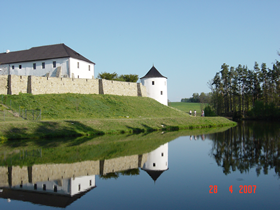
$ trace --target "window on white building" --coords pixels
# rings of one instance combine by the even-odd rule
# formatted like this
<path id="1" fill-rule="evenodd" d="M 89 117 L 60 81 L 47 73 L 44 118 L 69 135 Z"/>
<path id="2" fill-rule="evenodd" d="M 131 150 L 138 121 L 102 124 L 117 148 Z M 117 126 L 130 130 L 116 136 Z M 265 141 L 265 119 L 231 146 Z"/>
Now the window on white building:
<path id="1" fill-rule="evenodd" d="M 152 85 L 156 84 L 154 83 L 156 82 L 152 81 Z"/>
<path id="2" fill-rule="evenodd" d="M 12 69 L 14 69 L 14 65 L 12 65 Z"/>
<path id="3" fill-rule="evenodd" d="M 56 68 L 56 61 L 53 61 L 53 68 Z"/>
<path id="4" fill-rule="evenodd" d="M 33 63 L 33 69 L 36 69 L 36 63 Z"/>
<path id="5" fill-rule="evenodd" d="M 161 95 L 163 95 L 163 91 L 161 91 Z"/>
<path id="6" fill-rule="evenodd" d="M 79 68 L 79 62 L 77 62 L 77 68 Z"/>
<path id="7" fill-rule="evenodd" d="M 22 65 L 19 65 L 19 69 L 23 68 L 22 67 Z"/>
<path id="8" fill-rule="evenodd" d="M 89 64 L 88 69 L 90 72 L 90 66 Z"/>
<path id="9" fill-rule="evenodd" d="M 45 62 L 42 62 L 42 69 L 45 69 Z"/>

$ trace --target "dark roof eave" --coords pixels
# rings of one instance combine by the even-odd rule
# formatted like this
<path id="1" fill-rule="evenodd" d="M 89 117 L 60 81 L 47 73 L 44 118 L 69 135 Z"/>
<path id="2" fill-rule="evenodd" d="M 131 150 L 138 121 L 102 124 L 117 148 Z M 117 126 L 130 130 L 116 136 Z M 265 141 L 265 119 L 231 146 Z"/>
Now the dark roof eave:
<path id="1" fill-rule="evenodd" d="M 95 63 L 86 58 L 75 51 L 64 44 L 57 44 L 53 45 L 47 45 L 45 46 L 33 47 L 27 50 L 17 51 L 6 53 L 0 53 L 0 64 L 8 64 L 25 62 L 29 62 L 41 60 L 46 60 L 62 58 L 67 58 L 69 57 L 83 61 L 94 64 L 95 66 Z"/>
<path id="2" fill-rule="evenodd" d="M 168 78 L 164 76 L 156 77 L 144 77 L 146 76 L 142 77 L 139 79 L 148 78 L 164 78 L 168 79 Z"/>
<path id="3" fill-rule="evenodd" d="M 0 60 L 0 65 L 7 64 L 22 63 L 34 61 L 38 61 L 49 60 L 53 59 L 54 61 L 54 59 L 67 58 L 72 58 L 70 57 L 72 56 L 64 56 L 66 57 L 62 56 L 64 57 L 55 57 L 51 58 L 39 59 L 25 60 L 14 62 L 1 62 Z M 93 63 L 91 64 L 95 65 L 95 63 L 90 61 L 90 62 L 87 63 Z M 76 59 L 78 58 L 71 57 L 75 59 Z M 80 59 L 78 59 L 78 60 L 82 60 Z M 85 62 L 87 62 L 86 60 Z"/>

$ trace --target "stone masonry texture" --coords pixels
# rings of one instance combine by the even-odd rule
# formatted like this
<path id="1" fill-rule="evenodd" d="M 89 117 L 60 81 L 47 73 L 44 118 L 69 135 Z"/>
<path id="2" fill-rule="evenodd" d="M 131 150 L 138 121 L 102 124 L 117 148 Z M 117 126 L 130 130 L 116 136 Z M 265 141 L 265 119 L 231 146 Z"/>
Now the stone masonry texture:
<path id="1" fill-rule="evenodd" d="M 92 94 L 107 94 L 125 96 L 138 96 L 147 97 L 146 87 L 145 87 L 140 83 L 126 82 L 106 80 L 90 79 L 59 78 L 53 77 L 22 76 L 14 75 L 0 75 L 0 94 L 6 95 L 7 94 L 13 94 L 17 95 L 20 93 L 31 93 L 35 95 L 42 94 L 54 94 L 69 93 Z"/>

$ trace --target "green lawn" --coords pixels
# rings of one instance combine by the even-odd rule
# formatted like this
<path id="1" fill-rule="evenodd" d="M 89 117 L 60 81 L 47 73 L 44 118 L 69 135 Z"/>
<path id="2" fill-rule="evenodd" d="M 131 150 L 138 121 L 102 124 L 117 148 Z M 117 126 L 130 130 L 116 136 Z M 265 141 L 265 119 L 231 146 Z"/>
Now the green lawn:
<path id="1" fill-rule="evenodd" d="M 194 130 L 187 130 L 175 132 L 164 132 L 166 133 L 159 132 L 143 133 L 132 135 L 112 135 L 96 136 L 89 138 L 88 137 L 71 139 L 67 138 L 60 139 L 56 138 L 52 139 L 29 140 L 13 141 L 8 141 L 2 144 L 0 148 L 0 165 L 10 166 L 13 165 L 30 166 L 36 164 L 63 163 L 71 163 L 89 160 L 101 160 L 131 155 L 148 153 L 165 143 L 173 140 L 181 136 L 185 136 L 198 135 L 224 131 L 229 127 L 222 127 L 220 128 L 210 128 Z"/>
<path id="2" fill-rule="evenodd" d="M 42 95 L 20 94 L 18 95 L 6 95 L 2 97 L 2 103 L 13 110 L 15 115 L 20 110 L 36 110 L 41 109 L 41 121 L 23 120 L 13 120 L 11 117 L 10 120 L 0 121 L 0 142 L 4 142 L 9 139 L 48 138 L 71 136 L 89 136 L 99 134 L 126 133 L 135 133 L 159 130 L 175 130 L 214 127 L 229 125 L 235 125 L 237 124 L 222 117 L 200 117 L 200 103 L 171 103 L 170 107 L 161 104 L 153 99 L 146 97 L 137 97 L 125 96 L 85 94 L 48 94 Z M 190 116 L 186 113 L 191 109 L 197 109 L 197 117 Z M 22 119 L 18 116 L 17 119 Z"/>
<path id="3" fill-rule="evenodd" d="M 189 113 L 190 109 L 192 112 L 193 113 L 195 109 L 197 113 L 197 116 L 201 116 L 201 109 L 202 111 L 207 104 L 203 103 L 199 103 L 185 102 L 170 102 L 169 105 L 170 106 L 180 110 L 184 112 Z"/>
<path id="4" fill-rule="evenodd" d="M 11 108 L 17 113 L 19 109 L 24 110 L 37 110 L 41 109 L 42 120 L 74 119 L 97 119 L 104 118 L 117 119 L 132 118 L 155 117 L 182 117 L 182 113 L 179 112 L 161 104 L 153 99 L 146 97 L 119 96 L 113 95 L 80 94 L 44 94 L 40 95 L 24 94 L 18 95 L 5 95 L 1 97 L 2 103 Z"/>

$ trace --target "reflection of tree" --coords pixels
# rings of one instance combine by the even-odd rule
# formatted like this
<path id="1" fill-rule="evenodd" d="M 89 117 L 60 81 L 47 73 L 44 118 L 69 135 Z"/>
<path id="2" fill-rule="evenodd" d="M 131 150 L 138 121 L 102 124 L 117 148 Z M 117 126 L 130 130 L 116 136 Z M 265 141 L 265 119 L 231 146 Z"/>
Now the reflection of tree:
<path id="1" fill-rule="evenodd" d="M 264 174 L 268 174 L 268 169 L 274 168 L 276 173 L 280 178 L 280 131 L 279 124 L 276 123 L 244 122 L 237 126 L 226 131 L 226 132 L 211 134 L 207 137 L 213 140 L 213 145 L 211 153 L 219 166 L 223 167 L 223 171 L 226 175 L 237 169 L 242 173 L 247 172 L 252 168 L 256 168 L 256 172 L 259 177 L 262 170 Z"/>
<path id="2" fill-rule="evenodd" d="M 102 175 L 100 175 L 100 178 L 103 179 L 109 179 L 113 178 L 116 179 L 120 176 L 118 175 L 129 176 L 136 176 L 140 174 L 139 168 L 135 168 L 137 169 L 131 169 L 119 172 L 115 172 L 109 173 Z"/>

